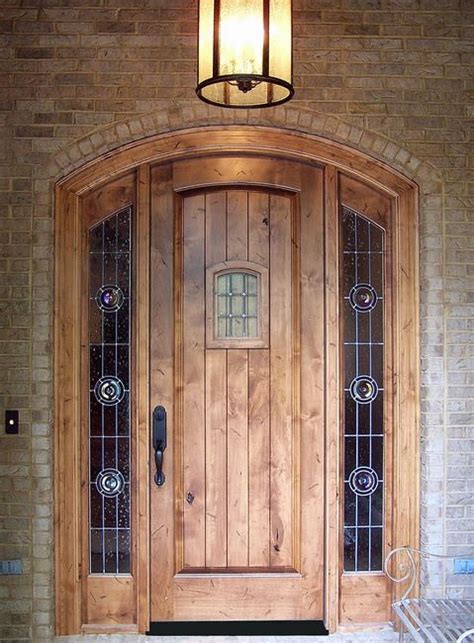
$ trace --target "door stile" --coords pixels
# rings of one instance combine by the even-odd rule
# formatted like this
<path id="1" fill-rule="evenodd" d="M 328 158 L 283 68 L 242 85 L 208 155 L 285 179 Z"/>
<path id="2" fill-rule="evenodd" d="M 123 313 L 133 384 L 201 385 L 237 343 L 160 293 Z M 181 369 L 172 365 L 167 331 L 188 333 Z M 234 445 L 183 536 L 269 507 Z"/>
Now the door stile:
<path id="1" fill-rule="evenodd" d="M 81 435 L 79 429 L 81 416 L 79 399 L 81 387 L 80 364 L 80 311 L 81 293 L 80 276 L 81 270 L 79 198 L 75 193 L 64 188 L 56 188 L 56 207 L 61 216 L 56 216 L 55 241 L 55 291 L 54 320 L 55 351 L 54 355 L 55 423 L 63 429 L 54 431 L 55 475 L 55 610 L 57 635 L 80 631 L 82 620 L 81 563 L 81 480 L 80 471 Z"/>
<path id="2" fill-rule="evenodd" d="M 151 238 L 150 259 L 151 271 L 150 310 L 149 321 L 153 320 L 155 330 L 150 337 L 149 365 L 154 365 L 150 370 L 150 407 L 146 408 L 148 414 L 155 405 L 162 405 L 167 409 L 168 443 L 164 458 L 164 472 L 167 479 L 163 487 L 156 487 L 154 480 L 155 471 L 151 469 L 146 483 L 149 487 L 151 499 L 155 494 L 159 494 L 161 511 L 150 513 L 150 549 L 169 553 L 157 563 L 157 557 L 151 557 L 151 574 L 154 586 L 150 596 L 151 611 L 156 604 L 160 605 L 165 618 L 172 619 L 172 604 L 170 593 L 169 579 L 173 577 L 175 566 L 174 552 L 175 528 L 174 522 L 167 519 L 174 514 L 174 499 L 172 483 L 175 461 L 179 456 L 179 445 L 174 449 L 175 412 L 179 410 L 173 404 L 174 382 L 174 302 L 174 290 L 173 283 L 174 265 L 173 248 L 168 239 L 174 239 L 174 203 L 172 187 L 172 171 L 170 165 L 156 167 L 151 169 L 151 224 L 149 243 Z M 148 436 L 149 458 L 151 458 L 151 445 Z"/>
<path id="3" fill-rule="evenodd" d="M 324 620 L 324 528 L 316 529 L 311 516 L 319 515 L 324 524 L 326 511 L 324 503 L 324 476 L 319 473 L 320 469 L 324 470 L 325 419 L 324 370 L 325 353 L 324 338 L 324 240 L 322 235 L 324 220 L 324 177 L 322 172 L 308 166 L 301 166 L 300 214 L 299 221 L 301 290 L 300 295 L 300 339 L 302 347 L 300 371 L 302 375 L 300 393 L 301 414 L 300 438 L 305 447 L 301 454 L 301 497 L 303 501 L 300 512 L 302 543 L 306 543 L 300 567 L 309 578 L 320 579 L 318 584 L 307 583 L 305 599 L 308 605 L 320 604 L 320 614 Z"/>
<path id="4" fill-rule="evenodd" d="M 340 437 L 341 416 L 340 393 L 340 376 L 338 366 L 340 362 L 339 301 L 339 257 L 338 200 L 337 196 L 338 182 L 338 173 L 334 165 L 327 165 L 324 171 L 324 191 L 325 285 L 324 289 L 325 305 L 325 351 L 326 357 L 325 380 L 325 391 L 326 407 L 325 420 L 326 432 L 324 453 L 325 451 L 325 563 L 324 622 L 329 632 L 335 632 L 339 621 L 341 540 L 340 483 L 342 468 Z"/>
<path id="5" fill-rule="evenodd" d="M 135 388 L 135 425 L 133 445 L 133 457 L 136 463 L 132 467 L 135 491 L 133 495 L 135 532 L 134 545 L 135 574 L 137 591 L 137 608 L 138 632 L 147 631 L 150 620 L 150 543 L 149 504 L 150 486 L 147 482 L 150 478 L 149 468 L 150 456 L 150 411 L 149 388 L 150 376 L 149 369 L 150 323 L 150 189 L 150 165 L 143 165 L 138 168 L 137 183 L 136 248 L 135 252 L 136 298 L 136 307 L 134 336 L 135 340 L 135 371 L 136 375 Z"/>

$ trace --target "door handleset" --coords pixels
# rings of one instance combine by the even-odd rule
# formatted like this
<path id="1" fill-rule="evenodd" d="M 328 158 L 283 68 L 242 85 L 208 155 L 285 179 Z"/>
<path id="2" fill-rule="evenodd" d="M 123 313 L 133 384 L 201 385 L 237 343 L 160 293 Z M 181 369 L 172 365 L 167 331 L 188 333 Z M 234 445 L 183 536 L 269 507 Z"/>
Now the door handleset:
<path id="1" fill-rule="evenodd" d="M 153 445 L 156 469 L 154 479 L 156 486 L 162 486 L 165 481 L 165 476 L 163 472 L 163 462 L 164 452 L 166 448 L 167 419 L 166 410 L 163 406 L 156 406 L 153 411 Z"/>

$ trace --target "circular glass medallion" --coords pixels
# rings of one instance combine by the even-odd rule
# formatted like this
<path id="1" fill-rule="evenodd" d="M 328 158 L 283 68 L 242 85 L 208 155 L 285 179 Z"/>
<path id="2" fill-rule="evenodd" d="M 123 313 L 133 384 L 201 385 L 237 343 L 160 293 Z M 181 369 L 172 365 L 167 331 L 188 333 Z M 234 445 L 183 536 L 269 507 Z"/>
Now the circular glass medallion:
<path id="1" fill-rule="evenodd" d="M 123 304 L 124 298 L 123 292 L 120 287 L 113 285 L 103 285 L 98 291 L 95 298 L 100 309 L 105 312 L 115 312 L 119 310 Z"/>
<path id="2" fill-rule="evenodd" d="M 351 382 L 350 389 L 351 397 L 357 402 L 363 404 L 367 404 L 373 401 L 376 397 L 378 393 L 378 386 L 374 379 L 369 376 L 365 375 L 356 378 Z"/>
<path id="3" fill-rule="evenodd" d="M 108 405 L 114 405 L 118 403 L 123 399 L 124 393 L 124 386 L 121 380 L 113 376 L 105 376 L 98 380 L 94 388 L 94 393 L 96 398 L 101 404 Z"/>
<path id="4" fill-rule="evenodd" d="M 125 481 L 121 472 L 112 468 L 102 470 L 98 475 L 95 482 L 97 490 L 105 497 L 114 497 L 120 494 L 124 490 Z"/>
<path id="5" fill-rule="evenodd" d="M 363 496 L 371 495 L 378 487 L 379 481 L 377 473 L 371 467 L 358 467 L 351 472 L 349 479 L 349 484 L 351 489 L 356 495 Z"/>
<path id="6" fill-rule="evenodd" d="M 349 298 L 352 308 L 359 312 L 370 312 L 376 306 L 378 298 L 375 288 L 368 284 L 356 284 L 351 290 L 349 294 Z"/>

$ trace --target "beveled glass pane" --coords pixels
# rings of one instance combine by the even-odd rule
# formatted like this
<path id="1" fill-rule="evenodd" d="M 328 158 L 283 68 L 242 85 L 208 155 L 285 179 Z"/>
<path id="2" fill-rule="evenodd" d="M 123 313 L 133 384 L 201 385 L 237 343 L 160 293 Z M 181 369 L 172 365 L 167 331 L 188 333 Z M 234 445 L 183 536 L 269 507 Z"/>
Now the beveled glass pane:
<path id="1" fill-rule="evenodd" d="M 90 529 L 90 569 L 91 573 L 104 573 L 104 560 L 103 531 L 102 529 Z"/>
<path id="2" fill-rule="evenodd" d="M 97 252 L 103 252 L 103 225 L 104 224 L 100 223 L 90 229 L 89 234 L 89 251 L 92 252 L 96 251 Z"/>
<path id="3" fill-rule="evenodd" d="M 357 518 L 359 526 L 370 526 L 370 496 L 357 496 Z"/>
<path id="4" fill-rule="evenodd" d="M 104 529 L 104 544 L 105 558 L 104 573 L 108 573 L 110 574 L 117 573 L 118 569 L 117 560 L 117 552 L 118 546 L 117 539 L 118 535 L 116 529 Z"/>
<path id="5" fill-rule="evenodd" d="M 344 525 L 354 525 L 356 520 L 356 497 L 354 493 L 351 489 L 348 483 L 346 481 L 344 488 Z"/>
<path id="6" fill-rule="evenodd" d="M 357 531 L 357 535 L 356 566 L 357 571 L 369 571 L 369 559 L 370 537 L 370 529 L 363 527 L 358 527 Z"/>
<path id="7" fill-rule="evenodd" d="M 126 529 L 120 529 L 118 532 L 118 573 L 122 573 L 125 574 L 130 573 L 130 553 L 131 549 L 130 534 L 130 528 Z"/>
<path id="8" fill-rule="evenodd" d="M 370 567 L 368 571 L 380 571 L 383 567 L 383 529 L 380 527 L 372 527 L 370 531 L 371 531 L 371 560 Z"/>
<path id="9" fill-rule="evenodd" d="M 96 488 L 95 483 L 91 483 L 90 494 L 90 515 L 91 527 L 94 528 L 95 527 L 100 529 L 102 525 L 103 515 L 103 497 Z"/>
<path id="10" fill-rule="evenodd" d="M 130 528 L 130 506 L 129 487 L 128 483 L 125 487 L 123 492 L 117 497 L 118 509 L 118 528 Z"/>
<path id="11" fill-rule="evenodd" d="M 257 337 L 258 333 L 257 323 L 257 319 L 255 317 L 253 318 L 249 318 L 247 321 L 248 328 L 247 329 L 247 336 L 250 337 Z"/>
<path id="12" fill-rule="evenodd" d="M 357 529 L 353 528 L 344 528 L 344 571 L 355 571 L 356 567 L 355 559 L 356 541 L 356 537 Z"/>
<path id="13" fill-rule="evenodd" d="M 218 275 L 216 280 L 215 293 L 215 311 L 217 338 L 222 339 L 228 339 L 253 338 L 258 336 L 258 275 L 236 271 Z"/>

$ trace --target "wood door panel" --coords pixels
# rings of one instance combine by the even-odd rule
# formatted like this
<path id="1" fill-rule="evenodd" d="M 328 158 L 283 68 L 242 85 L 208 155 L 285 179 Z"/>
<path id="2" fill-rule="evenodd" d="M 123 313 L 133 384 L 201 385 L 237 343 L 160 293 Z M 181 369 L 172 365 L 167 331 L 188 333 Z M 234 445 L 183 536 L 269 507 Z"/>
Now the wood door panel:
<path id="1" fill-rule="evenodd" d="M 270 334 L 271 351 L 270 356 L 271 418 L 271 493 L 270 497 L 271 531 L 270 562 L 271 567 L 294 567 L 293 537 L 298 538 L 298 534 L 292 533 L 297 527 L 294 521 L 297 517 L 293 510 L 293 497 L 296 472 L 295 461 L 297 454 L 294 449 L 295 435 L 299 430 L 299 423 L 295 415 L 297 411 L 293 396 L 297 370 L 296 357 L 293 350 L 293 335 L 299 331 L 292 324 L 293 303 L 295 287 L 293 282 L 296 275 L 292 274 L 292 222 L 290 198 L 271 195 L 270 200 L 270 263 L 271 267 L 270 306 L 271 329 Z"/>
<path id="2" fill-rule="evenodd" d="M 203 294 L 203 269 L 224 261 L 247 261 L 249 244 L 248 209 L 251 192 L 233 190 L 214 194 L 185 196 L 182 205 L 183 255 L 183 319 L 182 323 L 183 363 L 182 405 L 183 411 L 184 495 L 193 499 L 184 503 L 184 553 L 183 570 L 225 567 L 242 569 L 249 566 L 252 555 L 249 549 L 249 402 L 249 355 L 253 351 L 240 348 L 227 350 L 224 372 L 223 357 L 216 356 L 225 349 L 206 349 L 203 325 L 205 306 L 213 299 Z M 261 485 L 252 489 L 252 501 L 260 507 L 270 499 L 270 567 L 294 568 L 293 541 L 299 539 L 297 518 L 293 505 L 293 489 L 296 472 L 293 431 L 299 431 L 293 397 L 298 366 L 293 348 L 293 295 L 298 274 L 293 274 L 293 248 L 294 224 L 290 197 L 268 194 L 263 202 L 266 238 L 253 240 L 253 251 L 260 246 L 268 246 L 271 287 L 270 318 L 262 322 L 271 325 L 270 371 L 254 372 L 254 379 L 267 378 L 267 388 L 272 389 L 274 397 L 269 423 L 265 428 L 272 433 L 270 455 L 262 469 Z M 224 375 L 223 384 L 215 381 L 212 370 L 216 366 Z M 223 461 L 223 438 L 214 435 L 219 432 L 225 426 L 226 457 Z M 269 523 L 255 525 L 262 534 Z M 207 441 L 218 450 L 207 453 Z M 210 494 L 211 508 L 207 507 L 207 488 Z M 261 198 L 253 203 L 254 210 L 262 202 Z M 203 417 L 203 428 L 195 426 Z M 215 543 L 216 529 L 221 541 Z M 207 545 L 208 531 L 212 542 Z M 226 222 L 225 230 L 218 220 Z M 253 521 L 262 521 L 264 514 Z M 265 256 L 266 248 L 259 255 Z"/>
<path id="3" fill-rule="evenodd" d="M 184 553 L 183 567 L 205 567 L 205 490 L 206 472 L 205 449 L 205 326 L 202 311 L 205 298 L 204 261 L 205 199 L 204 195 L 195 195 L 184 200 L 182 207 L 183 254 L 182 267 L 182 320 L 177 320 L 178 328 L 181 332 L 182 346 L 177 345 L 177 351 L 182 353 L 182 379 L 178 376 L 176 383 L 178 396 L 182 405 L 182 435 L 184 495 L 194 499 L 183 503 L 183 523 Z"/>
<path id="4" fill-rule="evenodd" d="M 318 553 L 323 542 L 322 468 L 310 463 L 306 470 L 301 469 L 308 453 L 323 461 L 313 419 L 322 422 L 317 435 L 322 435 L 323 414 L 310 410 L 310 421 L 301 414 L 316 396 L 322 409 L 322 389 L 304 388 L 309 398 L 301 399 L 301 329 L 305 329 L 309 363 L 318 367 L 316 378 L 322 377 L 322 363 L 312 351 L 323 344 L 322 323 L 311 329 L 300 320 L 300 294 L 303 288 L 320 312 L 322 308 L 322 243 L 312 229 L 322 224 L 320 171 L 303 167 L 291 171 L 302 182 L 308 171 L 307 221 L 305 225 L 309 240 L 319 239 L 314 248 L 304 241 L 308 264 L 321 264 L 308 278 L 302 273 L 300 227 L 301 195 L 269 189 L 235 188 L 176 193 L 174 248 L 175 345 L 173 394 L 175 413 L 168 439 L 175 445 L 174 476 L 165 494 L 174 496 L 174 510 L 166 503 L 168 520 L 174 524 L 162 527 L 174 532 L 174 552 L 168 550 L 167 577 L 163 588 L 159 588 L 152 609 L 152 618 L 195 620 L 230 618 L 315 618 L 322 616 L 322 554 L 313 564 L 314 542 Z M 214 282 L 205 276 L 215 266 L 246 266 L 249 261 L 268 272 L 268 306 L 260 306 L 261 324 L 267 328 L 268 341 L 261 347 L 246 347 L 245 338 L 227 339 L 221 348 L 209 335 L 205 320 L 214 319 Z M 305 519 L 313 528 L 302 543 L 302 505 L 310 512 Z M 159 512 L 162 489 L 154 489 L 151 499 Z M 158 566 L 159 550 L 153 545 L 154 567 Z M 163 201 L 158 196 L 151 211 L 158 211 Z M 306 442 L 302 444 L 301 429 L 306 424 Z M 160 294 L 152 287 L 152 300 Z M 152 397 L 157 388 L 152 381 Z M 167 606 L 162 610 L 160 598 Z"/>
<path id="5" fill-rule="evenodd" d="M 248 451 L 249 475 L 249 567 L 269 568 L 270 562 L 270 540 L 269 536 L 270 514 L 270 490 L 268 466 L 270 459 L 270 391 L 269 368 L 269 350 L 249 350 L 248 390 L 249 394 L 249 428 Z"/>
<path id="6" fill-rule="evenodd" d="M 228 563 L 227 544 L 227 485 L 221 482 L 227 478 L 227 408 L 226 399 L 227 355 L 225 350 L 208 350 L 206 354 L 206 471 L 213 469 L 213 476 L 206 476 L 206 552 L 205 567 L 226 567 Z"/>

